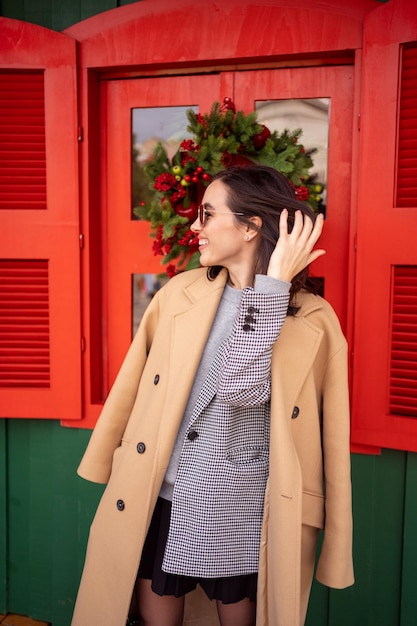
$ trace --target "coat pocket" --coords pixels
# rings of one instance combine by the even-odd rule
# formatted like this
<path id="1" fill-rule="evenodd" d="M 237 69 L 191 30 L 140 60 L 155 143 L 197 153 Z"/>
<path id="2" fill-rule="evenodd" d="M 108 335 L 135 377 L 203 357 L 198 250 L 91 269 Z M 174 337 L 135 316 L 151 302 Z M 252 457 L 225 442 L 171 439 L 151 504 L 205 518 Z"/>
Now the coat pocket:
<path id="1" fill-rule="evenodd" d="M 122 440 L 120 446 L 115 449 L 113 453 L 112 464 L 112 473 L 114 473 L 120 465 L 121 462 L 125 455 L 126 450 L 129 443 L 129 442 L 123 439 Z"/>

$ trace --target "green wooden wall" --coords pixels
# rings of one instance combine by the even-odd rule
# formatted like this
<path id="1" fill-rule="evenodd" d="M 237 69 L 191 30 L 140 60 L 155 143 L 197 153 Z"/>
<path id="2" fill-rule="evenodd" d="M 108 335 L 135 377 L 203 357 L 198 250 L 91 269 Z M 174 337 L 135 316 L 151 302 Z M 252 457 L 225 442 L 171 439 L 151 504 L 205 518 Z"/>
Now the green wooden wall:
<path id="1" fill-rule="evenodd" d="M 86 482 L 76 476 L 76 468 L 88 440 L 89 431 L 62 428 L 58 422 L 45 420 L 0 420 L 0 612 L 14 612 L 50 622 L 55 626 L 69 626 L 83 561 L 89 526 L 103 488 Z M 417 626 L 417 454 L 385 450 L 378 456 L 352 455 L 353 500 L 354 504 L 354 549 L 356 584 L 350 589 L 334 592 L 314 582 L 306 626 Z M 34 23 L 59 31 L 87 17 L 131 2 L 126 0 L 1 0 L 0 15 Z"/>
<path id="2" fill-rule="evenodd" d="M 58 421 L 38 420 L 0 420 L 0 562 L 1 574 L 0 597 L 0 612 L 14 612 L 51 622 L 55 626 L 69 626 L 76 592 L 82 567 L 89 526 L 102 491 L 102 486 L 86 482 L 77 476 L 76 469 L 89 437 L 90 431 L 62 428 Z"/>
<path id="3" fill-rule="evenodd" d="M 61 31 L 70 26 L 82 20 L 107 10 L 130 4 L 137 0 L 0 0 L 0 16 L 22 20 L 52 29 L 52 30 Z"/>
<path id="4" fill-rule="evenodd" d="M 0 612 L 14 612 L 51 622 L 55 626 L 69 626 L 83 561 L 89 526 L 103 488 L 80 479 L 76 474 L 76 468 L 88 440 L 90 431 L 62 428 L 58 422 L 46 420 L 0 420 Z M 306 626 L 417 626 L 417 532 L 417 454 L 384 450 L 380 456 L 352 455 L 352 466 L 354 514 L 354 551 L 356 584 L 348 589 L 334 592 L 314 582 Z"/>

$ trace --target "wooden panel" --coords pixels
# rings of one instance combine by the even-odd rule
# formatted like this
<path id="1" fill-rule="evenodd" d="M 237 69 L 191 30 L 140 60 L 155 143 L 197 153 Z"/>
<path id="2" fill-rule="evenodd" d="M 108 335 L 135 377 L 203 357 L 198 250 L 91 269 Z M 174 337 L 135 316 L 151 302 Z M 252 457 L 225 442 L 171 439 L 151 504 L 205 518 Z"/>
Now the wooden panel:
<path id="1" fill-rule="evenodd" d="M 7 455 L 0 454 L 1 463 L 8 463 L 0 467 L 0 480 L 7 481 L 8 506 L 0 509 L 0 523 L 5 529 L 6 512 L 8 508 L 8 568 L 10 604 L 4 609 L 52 622 L 53 626 L 69 626 L 84 558 L 89 526 L 104 487 L 80 480 L 75 471 L 90 434 L 87 430 L 62 428 L 56 421 L 10 420 L 8 424 Z M 386 450 L 379 456 L 352 455 L 352 466 L 354 517 L 354 556 L 356 583 L 353 587 L 341 591 L 331 590 L 314 582 L 306 626 L 394 626 L 411 626 L 417 610 L 415 589 L 417 553 L 417 537 L 415 531 L 415 521 L 417 514 L 417 454 Z"/>
<path id="2" fill-rule="evenodd" d="M 391 358 L 389 400 L 389 410 L 391 414 L 404 415 L 417 418 L 417 391 L 416 387 L 417 373 L 417 266 L 395 266 L 393 270 L 391 343 Z"/>
<path id="3" fill-rule="evenodd" d="M 401 52 L 401 70 L 399 96 L 399 104 L 397 174 L 397 196 L 396 207 L 408 207 L 417 206 L 417 44 L 412 45 L 403 46 Z"/>
<path id="4" fill-rule="evenodd" d="M 417 549 L 417 535 L 416 531 L 417 509 L 417 454 L 408 453 L 407 457 L 407 461 L 405 483 L 405 494 L 404 523 L 403 536 L 404 540 L 403 547 L 403 558 L 401 578 L 402 589 L 401 590 L 401 605 L 400 609 L 401 619 L 398 626 L 410 626 L 416 620 L 417 610 L 416 577 Z"/>
<path id="5" fill-rule="evenodd" d="M 352 462 L 354 529 L 354 551 L 355 585 L 345 590 L 330 590 L 329 621 L 324 624 L 342 626 L 392 626 L 399 623 L 399 604 L 401 595 L 401 565 L 403 546 L 402 530 L 403 526 L 404 494 L 404 482 L 407 454 L 395 451 L 383 451 L 381 456 L 352 455 Z"/>
<path id="6" fill-rule="evenodd" d="M 38 0 L 34 2 L 30 0 L 2 0 L 1 5 L 1 16 L 22 20 L 59 31 L 61 31 L 70 26 L 82 20 L 101 12 L 138 1 L 138 0 L 71 0 L 71 3 L 66 0 Z"/>
<path id="7" fill-rule="evenodd" d="M 313 581 L 308 609 L 307 613 L 305 626 L 316 626 L 319 624 L 327 625 L 329 622 L 329 601 L 330 589 L 319 583 L 313 578 Z M 319 540 L 321 541 L 321 536 Z"/>
<path id="8" fill-rule="evenodd" d="M 7 136 L 7 128 L 3 128 L 3 151 L 3 173 L 8 170 L 6 161 L 13 155 L 13 168 L 2 180 L 0 246 L 3 269 L 26 264 L 26 270 L 33 262 L 47 267 L 48 303 L 47 376 L 44 386 L 29 384 L 16 393 L 15 381 L 10 378 L 10 385 L 2 384 L 0 391 L 0 415 L 6 417 L 81 418 L 81 339 L 80 316 L 80 262 L 78 190 L 77 102 L 75 64 L 75 42 L 64 35 L 22 22 L 0 18 L 0 83 L 9 123 L 16 121 L 14 128 L 21 132 L 17 150 L 13 150 Z M 7 302 L 6 287 L 3 280 L 3 306 L 29 307 L 33 323 L 36 308 L 39 315 L 46 301 L 39 293 L 31 303 L 29 285 L 23 296 L 27 298 L 25 305 L 20 292 Z M 8 103 L 19 100 L 16 89 L 30 76 L 31 80 L 24 107 L 15 107 L 16 117 Z M 46 356 L 32 350 L 32 374 Z M 31 335 L 39 350 L 45 334 L 45 323 L 41 331 Z M 2 349 L 7 352 L 14 337 L 2 335 Z M 37 115 L 30 113 L 32 100 Z M 33 162 L 36 154 L 36 167 L 28 168 Z M 13 359 L 17 356 L 15 343 Z M 7 178 L 13 175 L 12 185 Z"/>
<path id="9" fill-rule="evenodd" d="M 7 610 L 50 622 L 57 626 L 69 626 L 84 558 L 89 526 L 104 487 L 81 480 L 76 474 L 76 468 L 89 437 L 89 431 L 62 428 L 57 421 L 21 420 L 9 420 L 8 425 L 7 454 L 8 461 L 5 473 L 0 473 L 7 478 L 8 504 L 7 510 L 8 560 L 7 570 L 9 583 Z M 0 516 L 5 516 L 5 510 L 1 509 Z"/>
<path id="10" fill-rule="evenodd" d="M 6 420 L 0 418 L 0 614 L 6 612 L 7 608 L 7 544 L 7 518 L 8 502 L 7 479 L 6 464 L 7 466 Z"/>
<path id="11" fill-rule="evenodd" d="M 46 209 L 46 157 L 45 134 L 44 77 L 43 72 L 1 72 L 0 91 L 0 209 Z"/>
<path id="12" fill-rule="evenodd" d="M 0 260 L 0 387 L 27 388 L 42 388 L 50 386 L 50 332 L 48 262 L 44 260 Z"/>
<path id="13" fill-rule="evenodd" d="M 407 413 L 390 412 L 391 324 L 392 273 L 395 266 L 417 266 L 417 249 L 415 241 L 417 218 L 417 206 L 395 207 L 396 189 L 398 126 L 398 93 L 400 82 L 401 54 L 405 43 L 415 45 L 417 28 L 417 4 L 401 0 L 396 0 L 380 6 L 365 17 L 363 63 L 361 133 L 359 164 L 355 314 L 353 361 L 352 438 L 354 442 L 389 448 L 417 451 L 417 420 L 411 419 Z"/>
<path id="14" fill-rule="evenodd" d="M 255 63 L 258 56 L 263 62 L 296 54 L 300 56 L 314 54 L 315 58 L 328 57 L 328 51 L 338 51 L 344 59 L 346 52 L 361 47 L 362 39 L 362 19 L 365 12 L 375 7 L 375 0 L 355 0 L 332 3 L 331 9 L 324 15 L 322 2 L 315 0 L 300 0 L 289 5 L 287 0 L 256 3 L 251 0 L 228 0 L 224 2 L 199 2 L 197 11 L 195 0 L 161 0 L 156 5 L 148 1 L 135 3 L 95 16 L 87 24 L 79 23 L 65 31 L 80 41 L 80 61 L 84 67 L 110 67 L 149 66 L 154 69 L 176 64 L 190 66 L 222 64 Z M 167 38 L 166 33 L 171 32 L 175 23 L 174 36 Z M 215 32 L 215 38 L 208 35 Z"/>
<path id="15" fill-rule="evenodd" d="M 398 624 L 401 592 L 401 573 L 403 542 L 404 491 L 406 464 L 406 455 L 401 452 L 384 450 L 380 457 L 375 457 L 374 467 L 375 471 L 372 482 L 372 497 L 369 503 L 362 501 L 360 511 L 356 508 L 357 515 L 362 522 L 367 514 L 371 517 L 371 535 L 369 539 L 371 543 L 370 558 L 368 569 L 367 588 L 370 596 L 374 601 L 367 606 L 369 624 Z M 356 562 L 362 558 L 362 554 L 356 554 Z M 356 482 L 357 491 L 361 491 L 361 484 Z M 381 589 L 388 590 L 381 595 Z M 362 593 L 367 589 L 362 587 Z M 360 567 L 367 564 L 359 564 Z"/>

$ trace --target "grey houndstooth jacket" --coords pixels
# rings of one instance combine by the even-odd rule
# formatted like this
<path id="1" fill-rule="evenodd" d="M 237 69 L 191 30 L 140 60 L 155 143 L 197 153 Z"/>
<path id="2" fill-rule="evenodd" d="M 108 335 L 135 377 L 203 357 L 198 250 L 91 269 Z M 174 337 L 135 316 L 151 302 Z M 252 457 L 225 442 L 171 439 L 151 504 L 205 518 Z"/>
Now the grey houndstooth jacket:
<path id="1" fill-rule="evenodd" d="M 268 476 L 269 456 L 270 406 L 271 381 L 270 372 L 272 349 L 285 319 L 289 298 L 289 294 L 262 294 L 248 288 L 243 290 L 240 307 L 230 337 L 223 342 L 211 367 L 196 404 L 184 440 L 173 497 L 171 523 L 163 566 L 166 572 L 205 578 L 235 576 L 256 572 L 258 567 L 265 489 Z"/>

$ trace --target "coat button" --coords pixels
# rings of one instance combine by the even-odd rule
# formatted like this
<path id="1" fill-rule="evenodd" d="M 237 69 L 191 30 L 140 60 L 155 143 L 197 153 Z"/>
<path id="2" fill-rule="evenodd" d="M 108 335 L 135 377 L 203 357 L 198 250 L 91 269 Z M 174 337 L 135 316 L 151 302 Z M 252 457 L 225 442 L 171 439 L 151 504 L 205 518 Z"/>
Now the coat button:
<path id="1" fill-rule="evenodd" d="M 187 436 L 190 441 L 194 441 L 200 435 L 195 430 L 191 430 L 188 434 Z"/>
<path id="2" fill-rule="evenodd" d="M 299 407 L 295 406 L 292 413 L 292 419 L 294 419 L 298 417 L 299 413 Z"/>
<path id="3" fill-rule="evenodd" d="M 158 373 L 156 376 L 155 374 L 154 381 L 154 385 L 157 385 L 159 383 L 160 377 Z"/>
<path id="4" fill-rule="evenodd" d="M 255 307 L 250 306 L 247 308 L 247 312 L 250 316 L 251 315 L 258 313 L 259 313 L 259 309 L 258 309 Z"/>
<path id="5" fill-rule="evenodd" d="M 125 504 L 123 500 L 119 499 L 116 504 L 117 508 L 119 511 L 123 511 L 125 508 Z"/>
<path id="6" fill-rule="evenodd" d="M 144 442 L 139 442 L 136 447 L 137 451 L 139 454 L 143 454 L 145 452 L 146 448 L 146 446 Z"/>

